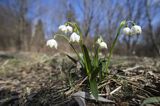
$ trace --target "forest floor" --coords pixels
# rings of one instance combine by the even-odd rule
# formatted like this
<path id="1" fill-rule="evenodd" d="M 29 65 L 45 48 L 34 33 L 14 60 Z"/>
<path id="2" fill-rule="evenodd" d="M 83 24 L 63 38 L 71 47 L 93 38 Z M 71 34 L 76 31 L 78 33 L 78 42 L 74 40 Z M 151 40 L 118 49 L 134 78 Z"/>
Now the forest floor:
<path id="1" fill-rule="evenodd" d="M 0 105 L 4 106 L 8 105 L 13 106 L 40 106 L 38 105 L 45 106 L 52 106 L 56 105 L 57 106 L 62 105 L 66 106 L 66 105 L 70 106 L 76 103 L 72 103 L 71 99 L 71 95 L 64 95 L 64 92 L 71 90 L 68 86 L 70 82 L 69 77 L 68 71 L 72 71 L 74 73 L 79 74 L 74 70 L 69 70 L 74 64 L 64 55 L 57 53 L 53 55 L 48 55 L 41 53 L 5 53 L 1 52 L 0 55 Z M 107 80 L 103 82 L 103 86 L 99 85 L 99 87 L 107 92 L 107 99 L 114 101 L 114 105 L 119 106 L 131 106 L 140 105 L 146 98 L 160 96 L 160 58 L 154 58 L 131 56 L 113 56 L 111 63 L 110 70 L 110 74 Z M 111 106 L 107 104 L 100 104 L 90 101 L 86 106 Z M 77 84 L 79 81 L 77 78 Z M 73 90 L 72 94 L 75 92 Z"/>

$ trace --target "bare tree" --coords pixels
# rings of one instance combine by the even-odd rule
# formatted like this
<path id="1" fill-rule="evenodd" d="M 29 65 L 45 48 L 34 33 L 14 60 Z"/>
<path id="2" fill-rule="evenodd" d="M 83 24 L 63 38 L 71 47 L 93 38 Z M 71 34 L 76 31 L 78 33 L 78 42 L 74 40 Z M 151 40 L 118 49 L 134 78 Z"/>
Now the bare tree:
<path id="1" fill-rule="evenodd" d="M 86 37 L 90 35 L 92 31 L 93 33 L 94 29 L 98 28 L 98 27 L 102 20 L 101 18 L 102 12 L 101 13 L 102 9 L 101 7 L 103 3 L 103 0 L 77 0 L 77 5 L 79 6 L 77 6 L 80 11 L 77 13 L 75 13 L 77 19 L 77 16 L 78 18 L 80 14 L 78 13 L 81 13 L 81 18 L 80 22 L 79 20 L 76 20 L 77 22 L 79 21 L 79 25 L 80 25 L 84 36 Z"/>
<path id="2" fill-rule="evenodd" d="M 4 22 L 2 23 L 5 23 L 0 26 L 6 31 L 5 35 L 8 35 L 8 40 L 10 40 L 9 46 L 15 45 L 15 46 L 17 50 L 22 50 L 20 49 L 26 50 L 28 47 L 29 42 L 30 38 L 31 30 L 31 22 L 28 21 L 26 17 L 27 12 L 29 7 L 28 7 L 29 5 L 27 0 L 9 0 L 5 2 L 7 2 L 7 5 L 1 5 L 1 7 L 0 7 L 2 11 L 1 12 L 3 13 L 0 17 L 2 17 Z M 7 43 L 9 42 L 7 41 L 3 41 Z M 1 35 L 2 36 L 4 33 L 1 34 Z M 4 10 L 6 11 L 3 11 Z"/>
<path id="3" fill-rule="evenodd" d="M 31 45 L 33 48 L 35 50 L 39 52 L 41 50 L 42 50 L 45 44 L 45 36 L 44 31 L 43 24 L 41 20 L 38 20 L 38 21 L 35 27 L 35 32 L 32 38 Z"/>
<path id="4" fill-rule="evenodd" d="M 152 43 L 150 44 L 154 45 L 152 46 L 158 55 L 160 55 L 160 47 L 157 42 L 156 39 L 157 39 L 157 35 L 155 34 L 153 25 L 152 24 L 152 20 L 153 20 L 151 16 L 151 10 L 150 12 L 151 6 L 150 8 L 151 3 L 149 3 L 149 0 L 146 0 L 145 3 L 145 7 L 146 11 L 144 12 L 146 12 L 146 16 L 148 23 L 148 25 L 147 25 L 145 33 L 146 37 L 145 37 L 148 44 Z"/>

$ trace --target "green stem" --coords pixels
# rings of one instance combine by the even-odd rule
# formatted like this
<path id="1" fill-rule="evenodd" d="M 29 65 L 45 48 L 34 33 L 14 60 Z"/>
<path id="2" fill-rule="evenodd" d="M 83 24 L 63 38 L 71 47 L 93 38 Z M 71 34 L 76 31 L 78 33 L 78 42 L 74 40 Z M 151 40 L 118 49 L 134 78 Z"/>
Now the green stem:
<path id="1" fill-rule="evenodd" d="M 58 36 L 62 37 L 69 42 L 69 43 L 71 47 L 74 51 L 79 59 L 80 60 L 81 59 L 79 55 L 72 44 L 70 43 L 68 38 L 66 36 L 59 34 L 55 34 L 54 38 L 56 38 Z"/>
<path id="2" fill-rule="evenodd" d="M 78 53 L 74 47 L 71 43 L 69 43 L 72 49 L 73 49 L 77 56 L 80 61 L 81 59 L 81 58 Z"/>
<path id="3" fill-rule="evenodd" d="M 55 34 L 54 37 L 54 39 L 59 36 L 62 37 L 69 42 L 69 40 L 65 35 L 59 34 Z"/>
<path id="4" fill-rule="evenodd" d="M 110 51 L 106 65 L 106 74 L 108 74 L 108 68 L 110 64 L 110 60 L 113 53 L 113 50 L 117 41 L 120 34 L 121 29 L 126 23 L 126 21 L 122 21 L 117 31 L 116 37 L 113 42 L 111 47 Z"/>
<path id="5" fill-rule="evenodd" d="M 80 29 L 76 23 L 73 23 L 69 22 L 67 23 L 73 26 L 74 26 L 75 29 L 74 29 L 76 33 L 80 35 L 80 40 L 79 44 L 81 48 L 82 53 L 84 57 L 84 60 L 82 59 L 79 60 L 83 60 L 83 62 L 86 67 L 87 74 L 90 80 L 90 72 L 87 62 L 87 58 L 86 60 L 87 57 L 85 55 L 85 51 L 83 47 L 83 40 L 82 31 L 81 33 Z"/>
<path id="6" fill-rule="evenodd" d="M 84 50 L 82 41 L 81 40 L 80 45 L 83 56 L 84 60 L 84 64 L 85 64 L 88 77 L 90 80 L 91 74 L 90 76 L 90 72 L 87 62 L 87 57 L 85 55 L 85 51 Z"/>
<path id="7" fill-rule="evenodd" d="M 99 53 L 100 49 L 98 45 L 97 51 L 94 52 L 96 52 L 95 57 L 96 61 L 95 59 L 95 66 L 98 67 L 98 65 Z"/>
<path id="8" fill-rule="evenodd" d="M 83 47 L 83 36 L 77 25 L 75 26 L 79 29 L 77 29 L 79 32 L 80 38 L 80 42 L 79 42 L 83 56 L 84 56 L 84 64 L 85 64 L 88 77 L 90 80 L 91 74 L 90 76 L 90 72 L 87 62 L 87 57 L 85 55 L 85 51 Z"/>

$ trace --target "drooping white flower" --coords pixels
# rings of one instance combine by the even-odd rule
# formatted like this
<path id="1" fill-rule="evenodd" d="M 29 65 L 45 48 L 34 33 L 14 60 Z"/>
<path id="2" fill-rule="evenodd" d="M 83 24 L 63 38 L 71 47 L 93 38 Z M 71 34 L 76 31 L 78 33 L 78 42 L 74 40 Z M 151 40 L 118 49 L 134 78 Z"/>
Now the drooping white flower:
<path id="1" fill-rule="evenodd" d="M 55 47 L 57 49 L 58 44 L 56 40 L 55 39 L 51 39 L 47 41 L 46 45 L 52 48 Z"/>
<path id="2" fill-rule="evenodd" d="M 79 42 L 80 40 L 80 36 L 76 33 L 75 32 L 71 34 L 70 38 L 70 42 Z"/>
<path id="3" fill-rule="evenodd" d="M 124 29 L 123 27 L 123 34 L 126 35 L 131 35 L 131 29 L 129 27 L 125 27 Z"/>
<path id="4" fill-rule="evenodd" d="M 107 44 L 104 42 L 102 42 L 98 45 L 100 45 L 100 48 L 106 48 L 107 50 Z"/>
<path id="5" fill-rule="evenodd" d="M 65 33 L 67 33 L 67 29 L 66 25 L 60 25 L 59 28 L 59 30 Z"/>
<path id="6" fill-rule="evenodd" d="M 72 33 L 73 29 L 72 27 L 68 25 L 67 28 L 67 32 L 68 32 Z"/>
<path id="7" fill-rule="evenodd" d="M 103 41 L 102 37 L 101 37 L 97 39 L 96 43 L 99 44 L 100 48 L 106 48 L 107 50 L 107 44 Z"/>
<path id="8" fill-rule="evenodd" d="M 135 35 L 140 34 L 142 33 L 142 30 L 140 26 L 136 25 L 134 25 L 133 27 L 132 25 L 131 32 L 132 35 L 137 34 Z"/>
<path id="9" fill-rule="evenodd" d="M 99 44 L 103 41 L 101 37 L 97 39 L 96 43 Z"/>

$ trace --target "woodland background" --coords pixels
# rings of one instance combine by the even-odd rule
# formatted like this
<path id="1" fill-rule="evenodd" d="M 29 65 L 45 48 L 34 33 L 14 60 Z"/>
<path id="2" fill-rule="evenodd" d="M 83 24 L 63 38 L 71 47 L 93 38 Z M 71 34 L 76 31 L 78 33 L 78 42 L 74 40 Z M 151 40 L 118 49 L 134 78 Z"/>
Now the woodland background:
<path id="1" fill-rule="evenodd" d="M 83 33 L 84 37 L 86 37 L 89 43 L 93 41 L 93 38 L 100 35 L 104 38 L 107 43 L 109 48 L 115 37 L 116 31 L 120 22 L 125 19 L 135 21 L 138 25 L 142 26 L 143 34 L 134 36 L 133 37 L 121 35 L 116 46 L 115 53 L 121 55 L 128 55 L 149 56 L 153 57 L 160 56 L 160 0 L 0 0 L 0 51 L 18 51 L 41 52 L 47 52 L 51 50 L 45 46 L 47 39 L 52 38 L 54 34 L 58 32 L 58 26 L 62 24 L 67 21 L 77 22 L 81 29 Z M 63 49 L 70 49 L 65 47 L 65 43 L 63 40 L 58 48 Z"/>

